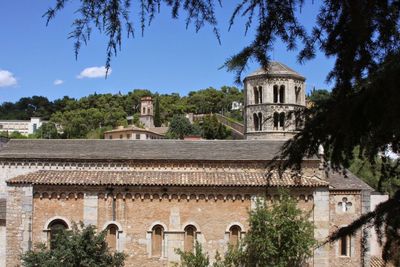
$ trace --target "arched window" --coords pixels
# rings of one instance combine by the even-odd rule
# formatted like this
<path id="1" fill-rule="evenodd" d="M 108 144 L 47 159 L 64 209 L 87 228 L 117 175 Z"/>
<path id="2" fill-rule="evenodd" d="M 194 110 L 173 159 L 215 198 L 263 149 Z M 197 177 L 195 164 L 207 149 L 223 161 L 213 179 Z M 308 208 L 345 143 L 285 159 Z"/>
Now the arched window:
<path id="1" fill-rule="evenodd" d="M 146 110 L 144 106 L 143 109 L 143 116 L 146 112 Z"/>
<path id="2" fill-rule="evenodd" d="M 254 87 L 254 99 L 255 103 L 254 101 L 255 104 L 259 104 L 259 92 L 257 87 Z"/>
<path id="3" fill-rule="evenodd" d="M 274 85 L 273 90 L 273 101 L 274 103 L 278 103 L 278 92 L 279 94 L 278 89 L 278 85 Z"/>
<path id="4" fill-rule="evenodd" d="M 262 114 L 260 111 L 258 114 L 258 121 L 259 119 L 258 126 L 258 131 L 262 131 L 263 120 L 262 119 Z"/>
<path id="5" fill-rule="evenodd" d="M 146 113 L 150 115 L 151 114 L 150 110 L 151 112 L 150 108 L 147 109 L 148 113 Z"/>
<path id="6" fill-rule="evenodd" d="M 279 91 L 279 102 L 281 103 L 285 103 L 285 89 L 284 85 L 281 85 Z"/>
<path id="7" fill-rule="evenodd" d="M 259 85 L 258 89 L 259 103 L 263 103 L 263 96 L 262 87 L 260 86 Z"/>
<path id="8" fill-rule="evenodd" d="M 274 112 L 273 117 L 273 121 L 274 129 L 278 129 L 279 125 L 279 114 L 278 112 Z"/>
<path id="9" fill-rule="evenodd" d="M 60 219 L 56 219 L 51 222 L 48 227 L 48 239 L 50 247 L 50 249 L 52 249 L 56 247 L 56 236 L 61 232 L 68 229 L 68 226 L 66 222 Z"/>
<path id="10" fill-rule="evenodd" d="M 191 252 L 193 251 L 196 238 L 196 234 L 197 228 L 192 225 L 187 225 L 184 230 L 185 234 L 184 239 L 184 248 L 185 252 Z"/>
<path id="11" fill-rule="evenodd" d="M 301 88 L 299 87 L 295 87 L 295 92 L 296 104 L 300 104 L 300 96 Z"/>
<path id="12" fill-rule="evenodd" d="M 297 130 L 301 129 L 301 119 L 299 114 L 296 114 L 295 117 L 295 129 Z"/>
<path id="13" fill-rule="evenodd" d="M 229 232 L 229 245 L 234 246 L 232 247 L 236 247 L 238 246 L 241 235 L 241 229 L 238 225 L 234 225 L 230 227 Z"/>
<path id="14" fill-rule="evenodd" d="M 279 126 L 283 128 L 285 127 L 285 113 L 283 112 L 281 112 L 279 116 Z"/>
<path id="15" fill-rule="evenodd" d="M 163 241 L 164 229 L 161 225 L 157 225 L 153 227 L 152 232 L 152 256 L 159 257 L 163 256 L 162 255 L 162 245 Z"/>
<path id="16" fill-rule="evenodd" d="M 114 224 L 111 224 L 107 226 L 107 230 L 106 241 L 110 249 L 115 251 L 116 250 L 117 250 L 118 229 L 118 226 Z"/>
<path id="17" fill-rule="evenodd" d="M 258 131 L 259 127 L 259 121 L 258 116 L 255 112 L 253 115 L 254 129 L 256 131 Z"/>

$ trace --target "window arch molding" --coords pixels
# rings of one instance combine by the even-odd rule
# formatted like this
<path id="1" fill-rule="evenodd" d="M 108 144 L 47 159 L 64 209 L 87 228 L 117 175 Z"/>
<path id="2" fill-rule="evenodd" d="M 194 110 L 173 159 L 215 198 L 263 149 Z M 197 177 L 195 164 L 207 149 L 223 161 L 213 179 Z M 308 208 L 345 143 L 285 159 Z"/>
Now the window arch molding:
<path id="1" fill-rule="evenodd" d="M 165 256 L 166 250 L 165 233 L 169 231 L 168 230 L 167 226 L 163 223 L 159 221 L 156 221 L 151 224 L 150 228 L 148 228 L 147 235 L 146 239 L 148 240 L 147 251 L 149 256 L 151 257 L 155 257 L 164 258 Z M 157 230 L 159 230 L 158 234 L 157 235 Z"/>
<path id="2" fill-rule="evenodd" d="M 231 228 L 234 226 L 239 226 L 241 230 L 241 232 L 246 232 L 246 230 L 244 226 L 244 225 L 239 222 L 234 222 L 230 224 L 229 224 L 226 229 L 225 232 L 228 233 L 229 233 Z"/>
<path id="3" fill-rule="evenodd" d="M 196 240 L 198 239 L 198 235 L 199 233 L 197 227 L 192 224 L 188 224 L 184 229 L 184 251 L 189 252 L 193 252 L 193 251 L 195 247 Z"/>
<path id="4" fill-rule="evenodd" d="M 123 231 L 122 232 L 122 227 L 118 222 L 114 221 L 109 221 L 103 225 L 103 231 L 105 230 L 107 231 L 106 240 L 106 241 L 111 249 L 116 251 L 120 251 L 121 247 L 120 240 L 120 235 Z M 112 231 L 113 227 L 115 230 Z"/>
<path id="5" fill-rule="evenodd" d="M 102 230 L 108 229 L 107 228 L 111 225 L 113 225 L 117 226 L 119 234 L 120 233 L 122 233 L 123 232 L 121 224 L 116 221 L 107 221 L 103 226 Z"/>
<path id="6" fill-rule="evenodd" d="M 168 231 L 167 225 L 164 223 L 160 221 L 156 221 L 152 223 L 148 229 L 147 232 L 152 232 L 154 227 L 158 225 L 162 226 L 164 229 L 164 231 Z"/>
<path id="7" fill-rule="evenodd" d="M 43 231 L 49 231 L 49 228 L 54 221 L 62 221 L 67 225 L 67 229 L 71 229 L 72 224 L 71 223 L 67 218 L 60 216 L 54 216 L 47 220 L 44 226 Z"/>
<path id="8" fill-rule="evenodd" d="M 196 228 L 196 232 L 199 233 L 201 233 L 200 226 L 196 223 L 192 221 L 188 221 L 182 224 L 182 228 L 181 228 L 183 232 L 186 228 L 186 227 L 190 226 L 194 226 Z"/>

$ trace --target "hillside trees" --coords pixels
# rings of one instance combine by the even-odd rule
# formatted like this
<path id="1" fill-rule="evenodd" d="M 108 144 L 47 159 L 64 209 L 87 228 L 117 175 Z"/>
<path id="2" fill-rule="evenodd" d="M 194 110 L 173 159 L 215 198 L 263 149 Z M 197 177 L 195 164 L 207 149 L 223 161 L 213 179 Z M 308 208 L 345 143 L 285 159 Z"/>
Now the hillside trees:
<path id="1" fill-rule="evenodd" d="M 210 140 L 217 139 L 226 139 L 231 135 L 231 131 L 227 129 L 227 127 L 220 123 L 217 118 L 215 114 L 211 115 L 208 115 L 204 117 L 202 122 L 200 126 L 201 132 L 201 136 L 205 139 L 212 139 Z"/>
<path id="2" fill-rule="evenodd" d="M 239 101 L 243 98 L 243 94 L 238 88 L 224 86 L 219 90 L 212 88 L 190 92 L 188 96 L 181 96 L 177 93 L 165 94 L 153 94 L 150 90 L 136 89 L 126 94 L 99 94 L 95 93 L 78 99 L 71 98 L 67 96 L 51 101 L 44 97 L 22 98 L 15 103 L 6 102 L 0 105 L 0 119 L 22 119 L 29 120 L 31 116 L 44 116 L 43 119 L 50 119 L 51 123 L 60 125 L 63 133 L 60 137 L 65 138 L 101 138 L 103 130 L 113 128 L 119 125 L 126 125 L 126 115 L 133 115 L 136 120 L 140 112 L 140 99 L 145 96 L 152 96 L 154 99 L 154 120 L 157 127 L 163 124 L 168 124 L 175 114 L 184 114 L 190 112 L 221 112 L 226 109 L 217 101 L 212 101 L 213 97 L 217 96 L 217 99 L 225 99 L 225 106 L 230 109 L 231 101 Z M 53 135 L 41 134 L 36 136 L 39 138 L 44 138 L 53 137 Z M 202 109 L 202 105 L 206 105 L 208 109 Z M 204 98 L 206 102 L 202 101 L 197 101 Z"/>
<path id="3" fill-rule="evenodd" d="M 372 164 L 377 155 L 390 149 L 395 153 L 400 154 L 400 80 L 397 76 L 400 72 L 400 0 L 365 0 L 343 1 L 330 0 L 318 2 L 318 11 L 311 32 L 307 31 L 298 18 L 304 1 L 300 0 L 283 1 L 243 0 L 238 2 L 230 20 L 230 27 L 236 22 L 238 17 L 244 17 L 244 32 L 254 32 L 254 39 L 239 52 L 226 60 L 224 65 L 228 71 L 236 72 L 236 82 L 241 82 L 241 75 L 250 60 L 256 60 L 264 69 L 268 70 L 269 56 L 277 39 L 290 50 L 299 48 L 298 61 L 304 62 L 315 57 L 318 50 L 326 56 L 334 58 L 335 62 L 326 79 L 333 83 L 332 98 L 317 109 L 313 109 L 305 114 L 306 120 L 304 129 L 292 140 L 286 143 L 280 157 L 288 160 L 280 168 L 300 167 L 302 159 L 316 154 L 321 144 L 326 148 L 331 165 L 336 168 L 343 166 L 347 168 L 354 157 L 353 151 L 357 146 Z M 135 8 L 130 5 L 137 3 L 143 12 L 139 14 L 142 30 L 156 16 L 160 6 L 164 4 L 171 9 L 172 18 L 177 18 L 180 13 L 185 12 L 187 25 L 193 24 L 197 31 L 207 23 L 211 26 L 218 40 L 219 36 L 215 6 L 222 1 L 202 0 L 154 0 L 137 1 L 108 0 L 99 2 L 94 0 L 85 1 L 81 0 L 71 35 L 75 40 L 75 53 L 78 53 L 82 43 L 89 39 L 92 28 L 97 29 L 103 33 L 102 29 L 108 28 L 104 33 L 108 39 L 106 55 L 106 67 L 110 66 L 111 59 L 121 45 L 123 32 L 133 33 L 133 26 L 129 16 Z M 400 231 L 400 220 L 384 220 L 391 211 L 386 209 L 391 205 L 382 205 L 379 212 L 350 227 L 353 232 L 366 223 L 374 222 L 379 227 L 383 221 L 392 229 Z M 56 0 L 56 5 L 45 13 L 49 22 L 57 13 L 65 7 L 67 0 Z M 394 198 L 385 203 L 400 206 L 400 189 Z M 386 168 L 396 171 L 396 166 L 392 167 L 387 164 Z M 388 238 L 385 244 L 389 244 L 394 239 Z"/>
<path id="4" fill-rule="evenodd" d="M 190 122 L 185 116 L 181 115 L 174 115 L 171 120 L 167 134 L 167 137 L 173 139 L 184 139 L 185 136 L 192 135 L 197 135 L 201 132 L 200 131 L 196 126 L 190 123 Z"/>

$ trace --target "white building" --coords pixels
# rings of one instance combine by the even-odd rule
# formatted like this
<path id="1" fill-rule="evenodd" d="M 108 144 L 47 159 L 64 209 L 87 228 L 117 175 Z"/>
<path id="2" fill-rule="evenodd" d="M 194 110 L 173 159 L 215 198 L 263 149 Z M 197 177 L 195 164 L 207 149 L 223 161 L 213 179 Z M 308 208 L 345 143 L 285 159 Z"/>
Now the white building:
<path id="1" fill-rule="evenodd" d="M 18 132 L 24 135 L 27 135 L 32 134 L 38 129 L 42 126 L 43 123 L 47 122 L 40 119 L 42 118 L 37 117 L 33 117 L 29 120 L 0 120 L 0 132 L 6 132 L 10 133 L 14 132 Z"/>

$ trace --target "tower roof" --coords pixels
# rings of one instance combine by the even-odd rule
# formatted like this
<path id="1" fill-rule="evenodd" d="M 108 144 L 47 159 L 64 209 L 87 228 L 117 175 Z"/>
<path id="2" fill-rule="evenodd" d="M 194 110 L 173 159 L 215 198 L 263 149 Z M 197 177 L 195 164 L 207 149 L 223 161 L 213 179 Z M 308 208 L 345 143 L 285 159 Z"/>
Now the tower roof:
<path id="1" fill-rule="evenodd" d="M 284 64 L 276 61 L 271 61 L 269 64 L 269 68 L 267 71 L 264 69 L 262 67 L 248 75 L 245 79 L 258 76 L 265 75 L 273 77 L 290 77 L 302 80 L 304 81 L 305 77 L 300 74 Z"/>

